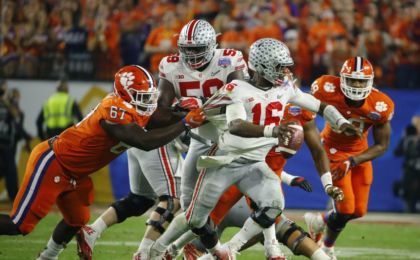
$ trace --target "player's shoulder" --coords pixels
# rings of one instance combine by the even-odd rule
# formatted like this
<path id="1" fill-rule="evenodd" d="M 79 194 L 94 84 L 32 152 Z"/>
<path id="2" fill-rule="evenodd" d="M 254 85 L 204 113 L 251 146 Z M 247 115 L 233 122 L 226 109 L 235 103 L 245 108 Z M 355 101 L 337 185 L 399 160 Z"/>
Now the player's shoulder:
<path id="1" fill-rule="evenodd" d="M 371 93 L 370 94 L 367 98 L 367 102 L 371 108 L 370 108 L 373 112 L 370 113 L 373 114 L 379 114 L 382 118 L 386 118 L 388 121 L 392 119 L 394 111 L 394 103 L 390 97 L 384 93 L 375 88 L 373 88 Z"/>
<path id="2" fill-rule="evenodd" d="M 373 88 L 369 96 L 368 95 L 368 99 L 370 99 L 374 101 L 381 101 L 393 107 L 394 106 L 394 102 L 393 101 L 388 95 L 381 91 L 376 88 Z"/>
<path id="3" fill-rule="evenodd" d="M 172 55 L 165 56 L 165 57 L 161 59 L 159 66 L 159 73 L 161 77 L 166 77 L 166 75 L 171 73 L 172 72 L 181 68 L 182 68 L 183 65 L 180 57 L 179 54 L 170 54 Z"/>
<path id="4" fill-rule="evenodd" d="M 340 78 L 335 76 L 329 75 L 322 75 L 313 82 L 311 86 L 311 93 L 315 96 L 319 98 L 323 97 L 324 98 L 328 98 L 337 97 L 337 95 L 341 95 L 342 94 L 340 88 Z"/>
<path id="5" fill-rule="evenodd" d="M 223 49 L 216 49 L 215 52 L 214 57 L 217 61 L 217 65 L 220 67 L 224 67 L 225 68 L 230 67 L 234 67 L 236 71 L 237 70 L 244 69 L 246 65 L 246 63 L 243 57 L 243 55 L 241 51 L 234 49 L 225 49 L 221 48 Z"/>
<path id="6" fill-rule="evenodd" d="M 104 109 L 108 109 L 111 107 L 116 107 L 124 110 L 130 112 L 135 112 L 135 110 L 134 106 L 124 100 L 120 97 L 114 94 L 115 93 L 110 93 L 104 98 L 100 104 L 100 108 Z"/>

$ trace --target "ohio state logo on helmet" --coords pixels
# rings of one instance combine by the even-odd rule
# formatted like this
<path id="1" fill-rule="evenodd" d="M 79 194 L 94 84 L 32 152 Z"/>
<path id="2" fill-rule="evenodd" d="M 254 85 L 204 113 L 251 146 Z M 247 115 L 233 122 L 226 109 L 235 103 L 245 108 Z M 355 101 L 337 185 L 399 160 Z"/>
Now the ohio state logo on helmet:
<path id="1" fill-rule="evenodd" d="M 365 99 L 371 92 L 373 85 L 374 72 L 371 63 L 366 59 L 362 57 L 357 56 L 346 60 L 344 63 L 340 72 L 340 87 L 344 95 L 348 98 L 356 101 Z"/>
<path id="2" fill-rule="evenodd" d="M 158 92 L 156 86 L 155 82 L 151 74 L 147 70 L 140 66 L 133 65 L 122 67 L 115 75 L 114 86 L 114 92 L 123 99 L 127 102 L 135 107 L 137 112 L 141 115 L 150 116 L 154 112 L 157 107 Z"/>
<path id="3" fill-rule="evenodd" d="M 186 65 L 192 69 L 196 69 L 201 67 L 208 63 L 212 59 L 215 50 L 217 46 L 216 39 L 216 34 L 214 29 L 207 21 L 195 19 L 191 21 L 183 27 L 179 35 L 178 42 L 178 46 L 180 54 L 181 59 Z"/>

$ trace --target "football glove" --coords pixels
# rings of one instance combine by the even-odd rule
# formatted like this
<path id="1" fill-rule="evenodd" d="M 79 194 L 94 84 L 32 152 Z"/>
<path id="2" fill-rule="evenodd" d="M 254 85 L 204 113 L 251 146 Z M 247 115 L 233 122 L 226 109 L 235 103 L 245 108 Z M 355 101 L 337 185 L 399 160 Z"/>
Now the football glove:
<path id="1" fill-rule="evenodd" d="M 312 192 L 312 187 L 310 183 L 303 177 L 298 176 L 291 181 L 290 186 L 296 187 L 296 186 L 302 189 L 307 192 Z"/>
<path id="2" fill-rule="evenodd" d="M 200 108 L 192 110 L 182 119 L 182 120 L 185 126 L 190 129 L 195 128 L 200 126 L 206 121 L 206 117 L 202 109 Z"/>

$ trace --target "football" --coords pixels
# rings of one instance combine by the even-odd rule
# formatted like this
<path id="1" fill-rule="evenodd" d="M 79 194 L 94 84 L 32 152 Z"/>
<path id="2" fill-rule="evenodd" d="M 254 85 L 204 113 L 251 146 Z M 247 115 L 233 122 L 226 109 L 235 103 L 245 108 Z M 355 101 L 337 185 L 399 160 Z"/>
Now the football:
<path id="1" fill-rule="evenodd" d="M 284 158 L 288 159 L 295 155 L 296 153 L 300 148 L 304 140 L 304 136 L 303 127 L 299 124 L 301 123 L 293 121 L 286 124 L 291 131 L 291 137 L 283 141 L 279 141 L 279 145 L 276 147 L 275 151 L 282 154 Z"/>

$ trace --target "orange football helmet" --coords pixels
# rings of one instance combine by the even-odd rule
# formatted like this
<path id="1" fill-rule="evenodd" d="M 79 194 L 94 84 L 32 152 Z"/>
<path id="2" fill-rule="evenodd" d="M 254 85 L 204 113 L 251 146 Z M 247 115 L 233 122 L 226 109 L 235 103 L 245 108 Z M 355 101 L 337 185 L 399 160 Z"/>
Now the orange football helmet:
<path id="1" fill-rule="evenodd" d="M 153 77 L 147 70 L 140 66 L 136 65 L 130 65 L 122 67 L 115 75 L 114 86 L 114 90 L 115 94 L 119 96 L 127 102 L 135 106 L 136 110 L 140 115 L 149 116 L 156 110 L 157 106 L 158 95 L 159 93 L 157 89 L 155 81 Z"/>
<path id="2" fill-rule="evenodd" d="M 340 72 L 340 87 L 344 95 L 348 98 L 356 101 L 365 99 L 372 91 L 374 74 L 373 68 L 370 62 L 366 59 L 362 57 L 357 56 L 346 60 L 344 63 Z"/>

